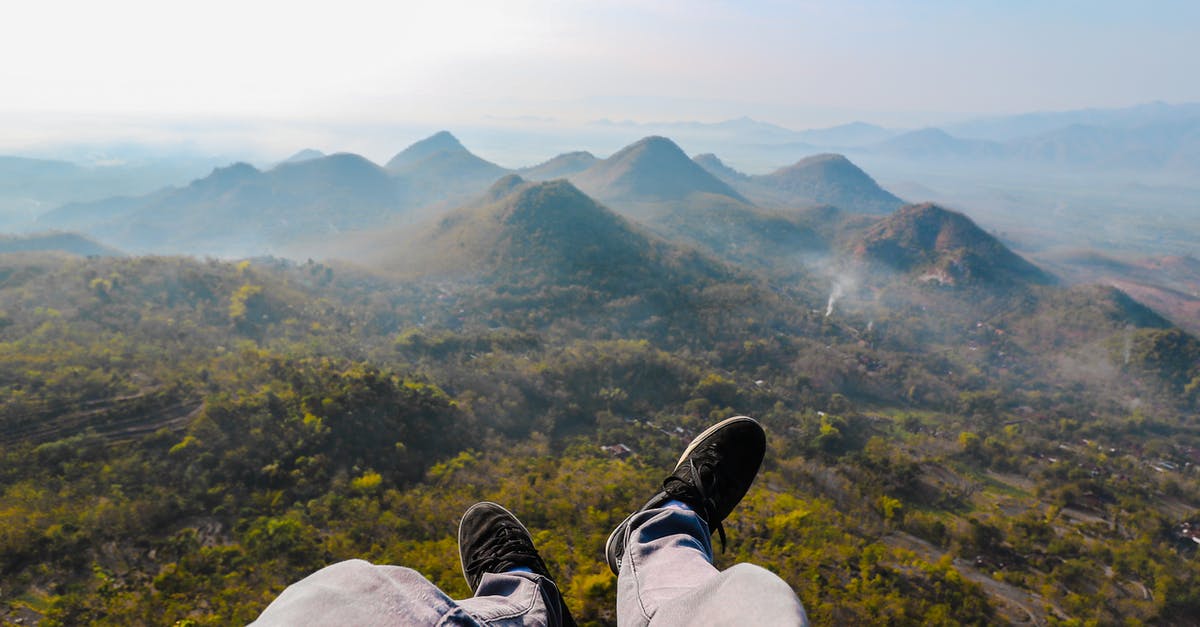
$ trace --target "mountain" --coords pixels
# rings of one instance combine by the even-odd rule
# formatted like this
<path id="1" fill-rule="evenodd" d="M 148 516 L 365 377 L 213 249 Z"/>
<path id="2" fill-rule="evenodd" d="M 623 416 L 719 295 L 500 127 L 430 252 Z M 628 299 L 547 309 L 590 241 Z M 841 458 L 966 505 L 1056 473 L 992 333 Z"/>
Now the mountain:
<path id="1" fill-rule="evenodd" d="M 1011 142 L 1008 147 L 1013 157 L 1029 161 L 1096 168 L 1169 169 L 1200 173 L 1200 116 L 1185 120 L 1176 120 L 1129 128 L 1076 124 Z"/>
<path id="2" fill-rule="evenodd" d="M 798 136 L 801 141 L 820 146 L 833 147 L 851 147 L 881 142 L 896 136 L 898 132 L 887 128 L 863 122 L 853 122 L 828 128 L 803 130 L 799 132 Z"/>
<path id="3" fill-rule="evenodd" d="M 645 223 L 652 230 L 670 241 L 694 246 L 722 260 L 770 274 L 794 277 L 806 274 L 805 261 L 828 255 L 831 240 L 821 234 L 803 217 L 791 211 L 785 213 L 759 208 L 723 195 L 700 194 L 685 202 L 664 204 L 660 211 L 648 217 Z"/>
<path id="4" fill-rule="evenodd" d="M 903 201 L 880 187 L 871 177 L 845 157 L 837 154 L 820 154 L 805 158 L 794 164 L 766 175 L 751 177 L 752 188 L 746 188 L 748 194 L 769 204 L 799 205 L 828 204 L 852 211 L 867 213 L 886 213 L 903 206 Z"/>
<path id="5" fill-rule="evenodd" d="M 84 257 L 95 256 L 119 256 L 124 254 L 119 251 L 88 238 L 74 233 L 41 233 L 22 236 L 10 236 L 0 235 L 0 254 L 20 252 L 62 252 Z"/>
<path id="6" fill-rule="evenodd" d="M 1006 116 L 997 116 L 976 119 L 948 126 L 947 130 L 960 137 L 997 141 L 1001 142 L 1027 138 L 1072 126 L 1089 126 L 1107 128 L 1132 128 L 1175 123 L 1200 118 L 1200 103 L 1171 104 L 1160 102 L 1153 102 L 1124 108 L 1104 109 L 1088 109 L 1052 112 L 1037 112 Z"/>
<path id="7" fill-rule="evenodd" d="M 478 176 L 489 176 L 495 178 L 507 172 L 504 168 L 478 157 L 465 148 L 457 138 L 447 131 L 441 131 L 429 137 L 413 144 L 396 155 L 385 165 L 385 169 L 395 175 L 418 174 L 434 174 L 444 177 L 464 178 Z"/>
<path id="8" fill-rule="evenodd" d="M 588 197 L 568 181 L 524 182 L 513 176 L 502 178 L 484 197 L 484 202 L 451 212 L 424 231 L 410 231 L 399 246 L 393 246 L 379 264 L 383 268 L 430 277 L 500 281 L 507 285 L 541 286 L 546 284 L 573 286 L 606 293 L 629 294 L 682 281 L 687 282 L 728 275 L 728 271 L 704 257 L 678 249 L 652 235 Z"/>
<path id="9" fill-rule="evenodd" d="M 774 124 L 757 120 L 744 116 L 743 117 L 716 122 L 683 121 L 639 123 L 629 121 L 615 122 L 607 120 L 595 122 L 596 126 L 635 129 L 644 133 L 668 135 L 696 142 L 720 141 L 759 144 L 778 144 L 799 141 L 800 134 L 793 130 Z"/>
<path id="10" fill-rule="evenodd" d="M 455 136 L 446 131 L 441 131 L 408 147 L 389 160 L 385 167 L 395 180 L 397 188 L 407 207 L 416 208 L 432 205 L 449 205 L 464 201 L 481 193 L 498 178 L 507 174 L 509 170 L 476 156 L 464 147 Z"/>
<path id="11" fill-rule="evenodd" d="M 472 206 L 474 206 L 501 201 L 518 189 L 526 185 L 528 181 L 517 174 L 508 174 L 495 181 L 489 188 Z"/>
<path id="12" fill-rule="evenodd" d="M 1059 275 L 1072 284 L 1101 284 L 1117 288 L 1170 319 L 1181 327 L 1193 333 L 1200 333 L 1200 260 L 1187 256 L 1166 256 L 1136 259 L 1121 259 L 1089 250 L 1047 255 L 1045 261 Z"/>
<path id="13" fill-rule="evenodd" d="M 728 166 L 723 162 L 713 153 L 705 153 L 693 157 L 693 161 L 702 167 L 711 174 L 727 184 L 733 185 L 748 180 L 749 176 Z"/>
<path id="14" fill-rule="evenodd" d="M 0 156 L 0 193 L 7 193 L 24 189 L 43 180 L 57 180 L 77 176 L 83 173 L 85 169 L 72 163 L 64 161 L 7 156 Z"/>
<path id="15" fill-rule="evenodd" d="M 925 128 L 858 148 L 868 154 L 915 161 L 952 162 L 957 166 L 992 165 L 997 161 L 1019 166 L 1051 164 L 1074 169 L 1086 167 L 1090 173 L 1098 169 L 1167 170 L 1178 173 L 1200 173 L 1200 104 L 1172 106 L 1159 104 L 1120 110 L 1089 110 L 1051 114 L 1034 114 L 998 119 L 994 122 L 952 126 L 954 134 L 939 128 Z"/>
<path id="16" fill-rule="evenodd" d="M 924 160 L 983 159 L 996 159 L 1005 156 L 1005 146 L 994 141 L 963 139 L 953 136 L 938 128 L 926 128 L 909 132 L 872 145 L 868 147 L 872 152 L 898 158 Z"/>
<path id="17" fill-rule="evenodd" d="M 258 254 L 302 239 L 381 223 L 400 210 L 394 181 L 383 169 L 360 156 L 343 153 L 281 165 L 265 172 L 243 162 L 216 169 L 208 176 L 181 188 L 169 188 L 146 196 L 113 198 L 96 202 L 65 205 L 42 216 L 38 222 L 51 228 L 78 228 L 128 249 L 163 253 L 182 252 L 229 255 Z"/>
<path id="18" fill-rule="evenodd" d="M 675 143 L 663 137 L 651 136 L 630 145 L 571 178 L 582 190 L 605 201 L 655 202 L 684 200 L 691 195 L 701 193 L 717 194 L 740 200 L 745 200 L 737 191 L 715 177 L 689 158 Z"/>
<path id="19" fill-rule="evenodd" d="M 127 163 L 83 166 L 69 161 L 0 156 L 0 230 L 15 228 L 27 229 L 43 213 L 65 203 L 88 201 L 119 195 L 145 194 L 166 185 L 189 180 L 212 166 L 203 167 L 195 160 L 164 159 L 148 163 L 135 164 Z"/>
<path id="20" fill-rule="evenodd" d="M 299 151 L 279 163 L 291 163 L 319 158 L 326 156 L 326 154 L 316 149 L 307 148 Z"/>
<path id="21" fill-rule="evenodd" d="M 949 285 L 1008 285 L 1051 284 L 1054 278 L 1010 250 L 995 238 L 981 229 L 965 215 L 928 203 L 904 207 L 870 227 L 852 244 L 852 254 L 858 259 L 917 276 L 920 281 Z"/>
<path id="22" fill-rule="evenodd" d="M 588 151 L 575 151 L 561 154 L 541 164 L 520 169 L 518 173 L 530 180 L 548 180 L 568 177 L 583 171 L 595 164 L 599 160 Z"/>

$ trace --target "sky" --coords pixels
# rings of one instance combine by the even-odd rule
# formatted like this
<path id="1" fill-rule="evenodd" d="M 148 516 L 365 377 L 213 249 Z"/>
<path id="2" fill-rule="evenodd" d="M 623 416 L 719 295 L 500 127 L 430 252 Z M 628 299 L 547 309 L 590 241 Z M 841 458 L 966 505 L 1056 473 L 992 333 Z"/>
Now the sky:
<path id="1" fill-rule="evenodd" d="M 911 128 L 977 116 L 1092 107 L 1119 107 L 1159 100 L 1174 103 L 1200 101 L 1199 1 L 1022 0 L 784 1 L 520 0 L 410 2 L 231 0 L 41 0 L 8 4 L 0 28 L 0 152 L 70 141 L 176 141 L 212 146 L 252 141 L 278 146 L 322 142 L 346 149 L 368 146 L 363 136 L 379 130 L 502 126 L 525 127 L 581 125 L 599 119 L 646 121 L 690 120 L 711 121 L 747 116 L 796 129 L 815 128 L 858 120 Z"/>

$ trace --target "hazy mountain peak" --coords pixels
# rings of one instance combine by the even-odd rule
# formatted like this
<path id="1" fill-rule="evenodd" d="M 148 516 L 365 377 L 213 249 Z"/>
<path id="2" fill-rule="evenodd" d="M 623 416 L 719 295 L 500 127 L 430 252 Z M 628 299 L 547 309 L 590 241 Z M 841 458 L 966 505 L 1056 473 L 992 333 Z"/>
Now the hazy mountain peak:
<path id="1" fill-rule="evenodd" d="M 640 151 L 651 151 L 661 153 L 684 154 L 681 148 L 674 142 L 668 138 L 657 135 L 652 135 L 643 138 L 624 148 L 615 155 L 634 153 Z"/>
<path id="2" fill-rule="evenodd" d="M 598 159 L 591 153 L 586 151 L 574 151 L 557 155 L 551 159 L 537 165 L 521 169 L 520 172 L 531 180 L 544 180 L 565 177 L 581 172 L 596 163 Z"/>
<path id="3" fill-rule="evenodd" d="M 385 166 L 389 170 L 393 171 L 407 167 L 441 153 L 470 153 L 454 135 L 447 131 L 443 130 L 412 144 L 393 157 Z"/>
<path id="4" fill-rule="evenodd" d="M 312 185 L 327 185 L 338 187 L 350 188 L 361 185 L 366 189 L 378 189 L 385 185 L 391 185 L 382 181 L 387 178 L 387 173 L 375 163 L 358 154 L 342 152 L 303 161 L 281 164 L 269 172 L 280 182 L 286 181 L 290 184 L 308 187 Z"/>
<path id="5" fill-rule="evenodd" d="M 902 200 L 883 189 L 865 172 L 841 154 L 823 153 L 807 157 L 791 165 L 777 170 L 768 175 L 753 177 L 755 183 L 786 202 L 795 204 L 802 202 L 821 204 L 831 204 L 848 210 L 872 213 L 890 212 L 903 204 Z"/>
<path id="6" fill-rule="evenodd" d="M 226 177 L 230 178 L 251 175 L 260 173 L 260 171 L 251 164 L 244 162 L 236 162 L 228 166 L 214 168 L 210 176 L 213 177 Z"/>
<path id="7" fill-rule="evenodd" d="M 410 148 L 437 150 L 465 150 L 465 148 L 457 138 L 450 132 L 446 130 L 442 130 L 437 132 L 430 136 L 411 145 Z"/>
<path id="8" fill-rule="evenodd" d="M 502 199 L 508 196 L 522 186 L 527 184 L 527 180 L 516 174 L 508 174 L 496 180 L 484 194 L 484 202 L 494 202 Z"/>
<path id="9" fill-rule="evenodd" d="M 610 213 L 564 178 L 514 187 L 515 192 L 506 203 L 505 217 L 508 223 L 520 222 L 539 229 L 555 223 L 572 222 L 571 217 L 579 217 L 585 213 Z M 612 219 L 619 220 L 613 213 Z M 520 179 L 511 174 L 510 177 Z"/>
<path id="10" fill-rule="evenodd" d="M 705 153 L 693 157 L 693 161 L 702 167 L 711 174 L 724 181 L 731 184 L 735 182 L 747 179 L 747 175 L 735 169 L 730 167 L 721 160 L 714 153 Z"/>
<path id="11" fill-rule="evenodd" d="M 310 148 L 305 148 L 295 153 L 280 163 L 291 163 L 319 158 L 326 156 L 322 151 Z"/>
<path id="12" fill-rule="evenodd" d="M 659 136 L 649 136 L 627 146 L 608 158 L 598 162 L 575 178 L 582 189 L 601 198 L 652 202 L 684 199 L 694 193 L 707 193 L 718 194 L 741 200 L 742 196 L 726 183 L 718 179 L 688 157 L 681 148 L 669 139 Z"/>
<path id="13" fill-rule="evenodd" d="M 250 180 L 260 175 L 262 172 L 249 163 L 237 162 L 227 166 L 214 168 L 212 172 L 206 177 L 191 182 L 190 187 L 226 187 Z"/>

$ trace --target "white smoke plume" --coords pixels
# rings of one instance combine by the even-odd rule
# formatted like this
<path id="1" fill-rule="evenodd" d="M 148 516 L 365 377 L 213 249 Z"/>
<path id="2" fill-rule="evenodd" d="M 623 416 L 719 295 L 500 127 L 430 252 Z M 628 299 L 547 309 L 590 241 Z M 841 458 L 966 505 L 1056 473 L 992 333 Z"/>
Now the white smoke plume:
<path id="1" fill-rule="evenodd" d="M 828 317 L 832 314 L 836 302 L 844 293 L 844 288 L 840 282 L 835 282 L 827 303 L 827 307 L 824 316 Z"/>

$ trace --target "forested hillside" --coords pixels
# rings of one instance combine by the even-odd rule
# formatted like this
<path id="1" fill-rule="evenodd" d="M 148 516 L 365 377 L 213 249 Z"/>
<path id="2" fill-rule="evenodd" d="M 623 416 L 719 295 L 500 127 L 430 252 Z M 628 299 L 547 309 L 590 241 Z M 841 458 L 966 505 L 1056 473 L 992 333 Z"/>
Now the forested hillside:
<path id="1" fill-rule="evenodd" d="M 287 584 L 332 561 L 354 557 L 415 567 L 453 594 L 465 595 L 454 539 L 457 517 L 476 499 L 501 501 L 527 523 L 582 623 L 611 624 L 616 584 L 601 556 L 610 529 L 643 501 L 689 439 L 713 421 L 739 412 L 761 418 L 770 438 L 763 474 L 727 524 L 731 545 L 718 564 L 748 560 L 769 567 L 795 587 L 817 624 L 878 624 L 1187 622 L 1200 611 L 1200 568 L 1183 523 L 1198 521 L 1200 436 L 1196 422 L 1200 344 L 1118 292 L 1043 286 L 938 285 L 898 276 L 866 278 L 826 305 L 816 276 L 805 289 L 751 279 L 732 267 L 621 291 L 587 285 L 588 275 L 557 275 L 566 258 L 491 280 L 401 279 L 347 267 L 263 259 L 234 264 L 166 257 L 88 259 L 23 254 L 0 257 L 0 571 L 2 620 L 44 624 L 226 624 L 250 621 Z M 560 185 L 525 188 L 530 209 L 557 192 L 625 238 L 636 235 Z"/>

